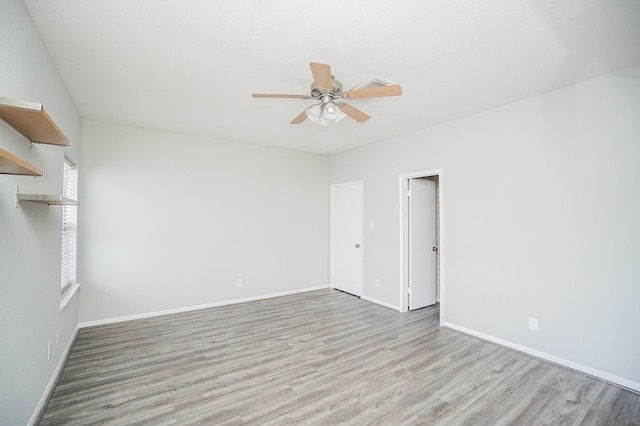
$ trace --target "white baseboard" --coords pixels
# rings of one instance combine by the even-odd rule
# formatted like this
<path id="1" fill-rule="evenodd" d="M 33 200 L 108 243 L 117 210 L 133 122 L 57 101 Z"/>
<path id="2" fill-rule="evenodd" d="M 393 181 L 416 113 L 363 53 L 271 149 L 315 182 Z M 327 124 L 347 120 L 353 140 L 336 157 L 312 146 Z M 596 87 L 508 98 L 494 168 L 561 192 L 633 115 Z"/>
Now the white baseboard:
<path id="1" fill-rule="evenodd" d="M 74 342 L 75 342 L 79 329 L 80 328 L 76 327 L 63 352 L 54 371 L 32 416 L 28 423 L 29 426 L 35 425 L 40 420 L 40 416 L 42 415 L 52 393 L 65 365 Z"/>
<path id="2" fill-rule="evenodd" d="M 400 308 L 398 306 L 382 301 L 362 295 L 361 298 L 363 300 L 377 304 L 400 312 Z"/>
<path id="3" fill-rule="evenodd" d="M 480 338 L 481 339 L 530 355 L 586 374 L 627 389 L 636 393 L 640 393 L 640 384 L 624 378 L 608 373 L 577 363 L 540 351 L 508 341 L 483 333 L 463 327 L 447 322 L 443 322 L 442 325 L 457 331 Z"/>
<path id="4" fill-rule="evenodd" d="M 223 301 L 191 306 L 176 308 L 139 314 L 103 319 L 78 323 L 78 328 L 83 328 L 109 324 L 154 317 L 164 315 L 191 311 L 209 308 L 236 304 L 278 297 L 317 290 L 331 288 L 327 285 L 323 286 L 319 286 L 293 290 L 246 298 Z"/>

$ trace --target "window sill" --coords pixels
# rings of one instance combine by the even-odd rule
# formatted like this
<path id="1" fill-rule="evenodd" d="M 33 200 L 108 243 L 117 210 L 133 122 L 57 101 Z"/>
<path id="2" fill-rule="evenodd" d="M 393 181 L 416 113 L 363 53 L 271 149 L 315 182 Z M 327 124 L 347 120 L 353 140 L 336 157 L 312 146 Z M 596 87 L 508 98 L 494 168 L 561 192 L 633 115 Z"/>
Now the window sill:
<path id="1" fill-rule="evenodd" d="M 81 285 L 80 283 L 73 283 L 66 289 L 62 296 L 60 303 L 60 311 L 63 311 L 64 309 L 73 297 Z"/>

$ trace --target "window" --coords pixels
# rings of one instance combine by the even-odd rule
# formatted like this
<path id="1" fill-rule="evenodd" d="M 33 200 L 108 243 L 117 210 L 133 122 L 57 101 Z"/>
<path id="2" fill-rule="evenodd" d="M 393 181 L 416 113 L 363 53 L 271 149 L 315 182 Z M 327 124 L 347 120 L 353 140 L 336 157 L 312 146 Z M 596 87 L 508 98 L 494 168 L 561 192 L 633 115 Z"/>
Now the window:
<path id="1" fill-rule="evenodd" d="M 76 282 L 76 240 L 77 218 L 77 206 L 73 205 L 62 205 L 62 245 L 61 268 L 61 292 L 63 293 L 68 287 Z M 63 178 L 63 197 L 77 200 L 77 187 L 78 175 L 77 166 L 65 156 Z"/>

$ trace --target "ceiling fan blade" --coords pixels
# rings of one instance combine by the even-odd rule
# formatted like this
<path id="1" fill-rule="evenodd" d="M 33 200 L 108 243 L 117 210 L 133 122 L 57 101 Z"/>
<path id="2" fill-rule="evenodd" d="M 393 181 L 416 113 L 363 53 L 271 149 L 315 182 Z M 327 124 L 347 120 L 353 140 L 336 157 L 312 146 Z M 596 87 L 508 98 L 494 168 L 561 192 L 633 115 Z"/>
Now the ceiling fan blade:
<path id="1" fill-rule="evenodd" d="M 345 103 L 338 105 L 341 110 L 350 117 L 358 122 L 362 122 L 366 121 L 371 117 L 366 114 L 358 109 L 348 104 Z"/>
<path id="2" fill-rule="evenodd" d="M 332 90 L 333 86 L 332 84 L 331 69 L 330 65 L 326 64 L 317 63 L 311 62 L 310 66 L 314 79 L 317 88 L 328 90 Z"/>
<path id="3" fill-rule="evenodd" d="M 402 94 L 402 89 L 400 85 L 390 85 L 388 86 L 384 86 L 369 88 L 352 90 L 347 92 L 344 92 L 343 95 L 346 99 L 351 99 L 372 98 L 377 97 L 398 96 Z"/>
<path id="4" fill-rule="evenodd" d="M 306 120 L 307 119 L 306 112 L 306 108 L 305 110 L 293 119 L 290 123 L 291 124 L 300 124 Z"/>
<path id="5" fill-rule="evenodd" d="M 254 98 L 284 98 L 305 99 L 312 99 L 312 97 L 308 95 L 304 95 L 282 94 L 265 94 L 253 93 L 252 96 Z"/>

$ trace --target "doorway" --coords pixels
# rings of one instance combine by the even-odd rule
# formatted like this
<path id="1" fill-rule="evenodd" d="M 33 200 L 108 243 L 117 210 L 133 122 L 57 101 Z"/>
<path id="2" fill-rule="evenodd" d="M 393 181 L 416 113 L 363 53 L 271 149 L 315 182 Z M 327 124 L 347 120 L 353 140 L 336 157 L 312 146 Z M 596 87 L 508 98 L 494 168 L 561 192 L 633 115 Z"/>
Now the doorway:
<path id="1" fill-rule="evenodd" d="M 362 249 L 363 231 L 363 185 L 361 181 L 330 185 L 330 286 L 334 288 L 361 297 L 363 292 L 363 253 Z"/>
<path id="2" fill-rule="evenodd" d="M 400 191 L 400 275 L 400 312 L 440 302 L 440 322 L 443 322 L 444 300 L 444 273 L 443 265 L 444 257 L 443 208 L 443 169 L 434 169 L 425 171 L 401 175 L 399 179 Z M 429 232 L 424 232 L 427 227 Z"/>

